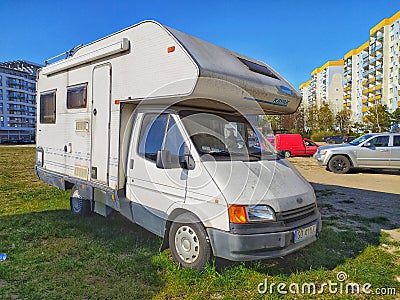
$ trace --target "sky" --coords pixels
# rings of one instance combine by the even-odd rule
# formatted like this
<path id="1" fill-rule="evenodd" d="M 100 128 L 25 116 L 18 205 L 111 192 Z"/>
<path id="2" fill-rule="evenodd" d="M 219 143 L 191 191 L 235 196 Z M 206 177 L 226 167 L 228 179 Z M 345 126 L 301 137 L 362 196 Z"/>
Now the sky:
<path id="1" fill-rule="evenodd" d="M 99 0 L 95 1 L 31 0 L 0 0 L 0 61 L 5 61 L 21 59 L 40 63 L 49 58 L 66 51 L 77 45 L 88 43 L 144 20 L 155 20 L 165 25 L 269 64 L 291 82 L 296 87 L 309 79 L 311 71 L 323 65 L 326 61 L 340 59 L 350 50 L 359 46 L 369 39 L 369 30 L 383 19 L 391 16 L 400 10 L 400 0 L 306 0 L 222 1 L 188 1 L 139 1 Z"/>

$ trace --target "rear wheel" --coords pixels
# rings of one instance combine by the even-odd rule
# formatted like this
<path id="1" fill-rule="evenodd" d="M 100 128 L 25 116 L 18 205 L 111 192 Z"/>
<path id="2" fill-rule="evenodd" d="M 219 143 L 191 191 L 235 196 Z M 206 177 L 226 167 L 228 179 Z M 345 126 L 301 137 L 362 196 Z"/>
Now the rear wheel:
<path id="1" fill-rule="evenodd" d="M 287 158 L 291 157 L 291 155 L 290 151 L 286 150 L 284 153 L 286 159 Z"/>
<path id="2" fill-rule="evenodd" d="M 204 268 L 207 262 L 211 260 L 212 253 L 210 243 L 203 225 L 195 216 L 189 213 L 185 213 L 178 216 L 172 223 L 169 233 L 169 240 L 170 250 L 174 261 L 184 268 L 190 268 L 199 270 Z"/>
<path id="3" fill-rule="evenodd" d="M 70 206 L 71 212 L 78 215 L 85 216 L 89 214 L 91 210 L 90 207 L 90 201 L 81 197 L 81 196 L 78 189 L 74 186 L 71 191 L 70 198 Z"/>
<path id="4" fill-rule="evenodd" d="M 330 159 L 328 166 L 331 171 L 335 173 L 343 174 L 347 173 L 350 169 L 351 165 L 349 159 L 345 156 L 341 155 L 337 155 Z"/>

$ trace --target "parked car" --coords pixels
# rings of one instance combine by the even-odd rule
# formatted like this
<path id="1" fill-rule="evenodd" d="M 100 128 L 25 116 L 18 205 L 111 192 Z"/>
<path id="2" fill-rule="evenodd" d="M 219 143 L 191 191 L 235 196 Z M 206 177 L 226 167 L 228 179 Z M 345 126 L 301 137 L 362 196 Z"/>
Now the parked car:
<path id="1" fill-rule="evenodd" d="M 327 169 L 335 173 L 346 173 L 352 168 L 364 167 L 369 168 L 383 168 L 400 169 L 400 133 L 375 133 L 364 135 L 352 141 L 348 144 L 324 146 L 318 148 L 318 150 L 314 155 L 320 166 L 327 166 Z"/>
<path id="2" fill-rule="evenodd" d="M 299 134 L 275 134 L 275 146 L 276 150 L 284 154 L 285 157 L 296 156 L 312 156 L 317 150 L 319 146 L 315 143 L 309 139 L 303 137 Z"/>
<path id="3" fill-rule="evenodd" d="M 343 140 L 344 138 L 345 137 L 337 135 L 339 136 L 328 136 L 324 138 L 324 142 L 328 143 L 329 144 L 339 144 L 343 143 Z"/>
<path id="4" fill-rule="evenodd" d="M 357 138 L 354 136 L 344 136 L 343 139 L 343 143 L 349 143 Z"/>

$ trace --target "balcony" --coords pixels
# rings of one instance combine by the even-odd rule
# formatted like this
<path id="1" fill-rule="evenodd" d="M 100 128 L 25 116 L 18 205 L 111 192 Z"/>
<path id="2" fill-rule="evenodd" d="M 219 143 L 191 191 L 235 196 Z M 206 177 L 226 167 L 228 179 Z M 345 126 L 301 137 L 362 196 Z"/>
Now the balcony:
<path id="1" fill-rule="evenodd" d="M 362 99 L 362 103 L 364 104 L 367 103 L 367 99 Z"/>
<path id="2" fill-rule="evenodd" d="M 381 99 L 382 97 L 382 95 L 378 95 L 374 98 L 377 100 Z"/>
<path id="3" fill-rule="evenodd" d="M 370 110 L 370 107 L 363 107 L 362 110 L 363 114 L 364 113 Z"/>
<path id="4" fill-rule="evenodd" d="M 368 100 L 368 102 L 372 102 L 371 103 L 375 102 L 375 97 L 369 97 Z"/>

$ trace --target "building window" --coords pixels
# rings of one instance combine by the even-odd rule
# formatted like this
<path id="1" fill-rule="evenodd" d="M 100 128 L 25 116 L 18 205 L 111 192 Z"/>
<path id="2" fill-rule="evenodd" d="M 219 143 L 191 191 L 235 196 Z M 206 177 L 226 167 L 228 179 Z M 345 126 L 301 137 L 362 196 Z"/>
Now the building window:
<path id="1" fill-rule="evenodd" d="M 87 84 L 83 84 L 85 85 L 81 85 L 67 88 L 67 108 L 70 109 L 82 108 L 86 108 L 87 102 Z"/>
<path id="2" fill-rule="evenodd" d="M 394 35 L 391 35 L 390 37 L 390 41 L 394 41 Z"/>
<path id="3" fill-rule="evenodd" d="M 56 91 L 51 92 L 45 93 L 40 95 L 40 123 L 47 124 L 55 124 L 56 122 Z"/>

